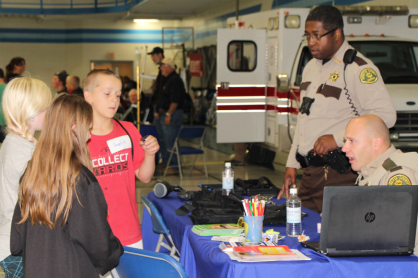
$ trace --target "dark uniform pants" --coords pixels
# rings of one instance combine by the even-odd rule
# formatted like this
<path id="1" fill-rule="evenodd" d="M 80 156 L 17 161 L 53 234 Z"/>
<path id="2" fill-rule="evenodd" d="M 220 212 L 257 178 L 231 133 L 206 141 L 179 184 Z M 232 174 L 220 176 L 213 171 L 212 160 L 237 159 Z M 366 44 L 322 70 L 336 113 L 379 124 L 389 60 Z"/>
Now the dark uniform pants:
<path id="1" fill-rule="evenodd" d="M 298 195 L 302 202 L 302 206 L 319 213 L 322 213 L 323 191 L 325 186 L 354 186 L 358 175 L 351 170 L 344 174 L 340 174 L 335 170 L 330 167 L 328 169 L 327 180 L 325 180 L 324 169 L 323 167 L 317 167 L 311 166 L 304 169 L 300 187 L 298 191 Z"/>

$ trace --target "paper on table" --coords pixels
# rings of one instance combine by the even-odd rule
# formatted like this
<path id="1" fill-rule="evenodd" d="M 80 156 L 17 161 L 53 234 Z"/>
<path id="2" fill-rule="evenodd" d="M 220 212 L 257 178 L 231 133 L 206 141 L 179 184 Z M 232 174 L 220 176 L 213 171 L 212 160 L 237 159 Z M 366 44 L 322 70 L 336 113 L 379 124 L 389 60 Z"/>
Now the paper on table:
<path id="1" fill-rule="evenodd" d="M 236 255 L 231 252 L 225 252 L 230 258 L 231 260 L 235 260 L 241 262 L 257 262 L 276 261 L 289 261 L 306 260 L 310 260 L 312 259 L 308 257 L 296 249 L 290 249 L 292 252 L 296 253 L 296 257 L 291 259 L 280 259 L 280 258 L 273 260 L 275 259 L 260 259 L 246 260 L 242 260 L 236 256 Z"/>
<path id="2" fill-rule="evenodd" d="M 214 241 L 231 242 L 245 242 L 245 236 L 235 236 L 231 237 L 230 235 L 225 235 L 227 236 L 213 236 L 211 240 Z"/>

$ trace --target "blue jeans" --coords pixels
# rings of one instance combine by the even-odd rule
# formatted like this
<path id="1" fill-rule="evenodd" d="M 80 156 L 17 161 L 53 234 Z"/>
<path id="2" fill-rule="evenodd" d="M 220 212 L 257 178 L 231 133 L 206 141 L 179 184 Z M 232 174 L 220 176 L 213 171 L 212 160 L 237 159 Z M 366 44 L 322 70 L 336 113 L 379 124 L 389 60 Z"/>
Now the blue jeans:
<path id="1" fill-rule="evenodd" d="M 159 124 L 156 125 L 157 131 L 159 133 L 161 145 L 160 150 L 161 150 L 163 163 L 167 163 L 168 165 L 168 160 L 170 155 L 166 148 L 172 149 L 173 146 L 183 122 L 183 109 L 176 109 L 174 113 L 169 117 L 171 117 L 171 121 L 169 126 L 166 125 L 164 121 L 166 117 L 165 115 L 160 115 Z M 177 160 L 177 156 L 173 154 L 170 165 L 176 165 L 178 164 Z M 162 130 L 158 131 L 159 127 Z M 161 131 L 161 137 L 160 135 Z"/>

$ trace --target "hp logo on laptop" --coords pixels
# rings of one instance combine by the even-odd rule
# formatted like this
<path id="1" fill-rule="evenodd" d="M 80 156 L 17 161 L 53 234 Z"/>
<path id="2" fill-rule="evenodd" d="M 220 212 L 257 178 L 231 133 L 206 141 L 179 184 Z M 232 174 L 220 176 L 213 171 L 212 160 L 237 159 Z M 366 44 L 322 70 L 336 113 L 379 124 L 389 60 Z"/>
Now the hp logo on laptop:
<path id="1" fill-rule="evenodd" d="M 365 217 L 365 221 L 368 223 L 370 223 L 374 221 L 375 219 L 375 214 L 373 212 L 370 212 L 366 213 Z"/>

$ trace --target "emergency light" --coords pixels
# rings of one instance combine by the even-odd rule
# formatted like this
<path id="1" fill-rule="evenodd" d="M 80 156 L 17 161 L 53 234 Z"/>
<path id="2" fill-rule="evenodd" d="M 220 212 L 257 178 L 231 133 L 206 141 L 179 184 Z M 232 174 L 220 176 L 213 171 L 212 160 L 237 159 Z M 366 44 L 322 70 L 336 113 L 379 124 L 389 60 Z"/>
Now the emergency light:
<path id="1" fill-rule="evenodd" d="M 354 17 L 349 17 L 347 18 L 347 22 L 350 24 L 361 24 L 362 22 L 362 17 L 356 17 L 352 16 Z"/>
<path id="2" fill-rule="evenodd" d="M 285 20 L 285 27 L 288 28 L 299 28 L 300 26 L 300 16 L 296 15 L 286 15 Z"/>
<path id="3" fill-rule="evenodd" d="M 409 27 L 412 28 L 418 28 L 418 15 L 410 15 L 409 18 Z"/>
<path id="4" fill-rule="evenodd" d="M 279 18 L 277 17 L 273 17 L 275 18 L 269 18 L 269 22 L 268 27 L 269 25 L 269 30 L 277 30 L 279 27 Z"/>

